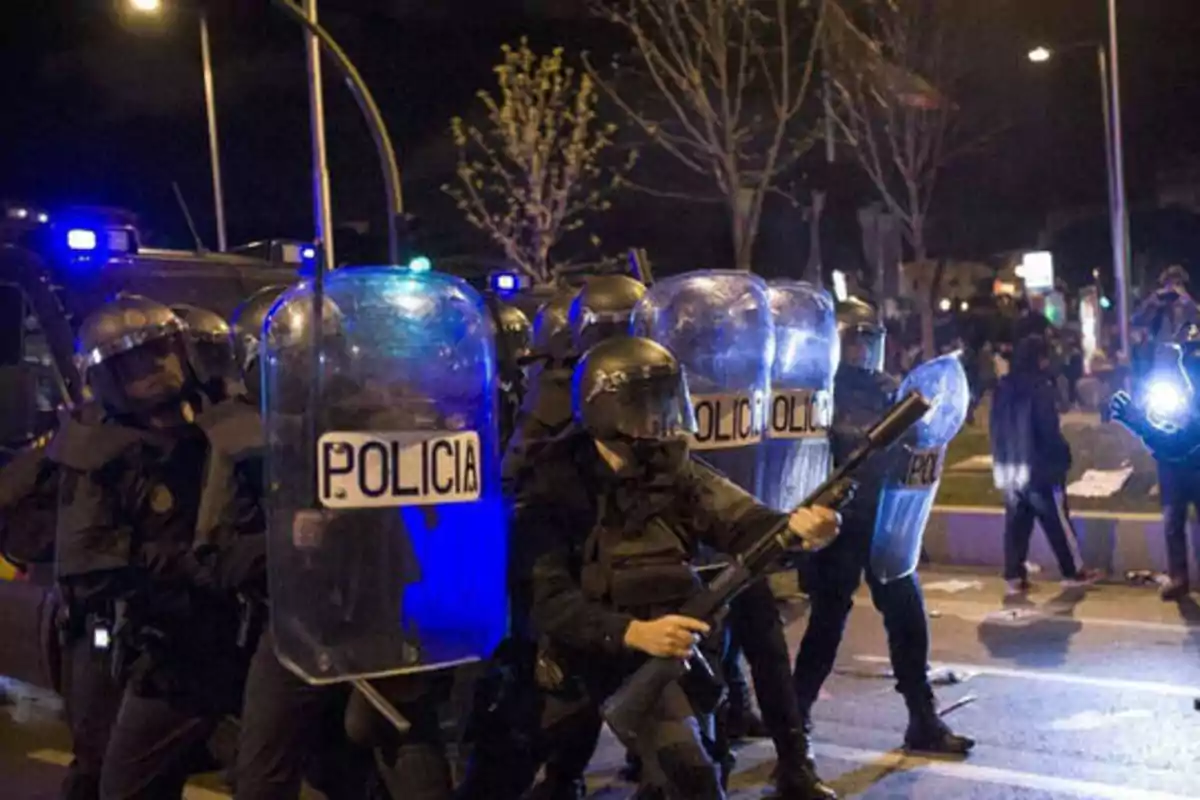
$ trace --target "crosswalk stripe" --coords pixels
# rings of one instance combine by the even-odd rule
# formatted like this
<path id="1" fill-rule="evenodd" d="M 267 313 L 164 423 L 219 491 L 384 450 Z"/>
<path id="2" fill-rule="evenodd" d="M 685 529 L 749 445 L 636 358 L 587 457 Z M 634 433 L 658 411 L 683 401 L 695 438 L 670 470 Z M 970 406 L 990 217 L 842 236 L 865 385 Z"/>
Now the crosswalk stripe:
<path id="1" fill-rule="evenodd" d="M 1195 800 L 1194 796 L 1188 796 L 1124 786 L 1118 786 L 1091 781 L 1051 776 L 961 762 L 946 761 L 909 756 L 894 752 L 881 752 L 817 743 L 813 748 L 818 755 L 838 760 L 934 775 L 978 783 L 983 783 L 1043 792 L 1061 793 L 1102 800 Z"/>
<path id="2" fill-rule="evenodd" d="M 27 753 L 29 759 L 62 767 L 68 767 L 72 760 L 71 754 L 63 751 L 51 749 L 40 749 Z M 220 792 L 189 785 L 184 790 L 184 800 L 231 800 L 231 795 L 225 792 Z"/>

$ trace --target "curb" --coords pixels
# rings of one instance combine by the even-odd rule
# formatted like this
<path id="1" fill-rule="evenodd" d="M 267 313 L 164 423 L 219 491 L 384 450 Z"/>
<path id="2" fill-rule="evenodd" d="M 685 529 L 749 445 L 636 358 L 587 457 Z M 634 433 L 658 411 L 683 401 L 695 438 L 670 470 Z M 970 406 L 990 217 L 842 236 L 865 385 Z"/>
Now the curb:
<path id="1" fill-rule="evenodd" d="M 1079 542 L 1079 551 L 1084 563 L 1114 576 L 1137 570 L 1165 571 L 1167 566 L 1165 541 L 1160 515 L 1143 513 L 1104 512 L 1092 511 L 1071 512 Z M 934 506 L 925 534 L 924 547 L 930 563 L 937 565 L 1004 568 L 1004 508 L 989 506 Z M 1036 529 L 1028 560 L 1057 573 L 1057 562 L 1044 536 Z M 1189 535 L 1194 553 L 1200 553 L 1200 527 L 1189 525 Z M 1191 573 L 1193 582 L 1200 580 L 1200 572 L 1193 557 Z"/>

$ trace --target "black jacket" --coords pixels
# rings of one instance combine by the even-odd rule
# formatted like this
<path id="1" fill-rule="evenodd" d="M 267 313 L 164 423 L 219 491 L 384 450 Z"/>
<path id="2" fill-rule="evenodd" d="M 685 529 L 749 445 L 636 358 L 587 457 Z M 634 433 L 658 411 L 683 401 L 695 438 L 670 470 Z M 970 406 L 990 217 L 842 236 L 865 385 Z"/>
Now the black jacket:
<path id="1" fill-rule="evenodd" d="M 1001 379 L 995 391 L 990 420 L 990 435 L 995 486 L 1002 491 L 1018 491 L 1030 487 L 1051 487 L 1064 485 L 1071 465 L 1070 448 L 1061 430 L 1056 401 L 1056 391 L 1048 376 L 1042 373 L 1016 372 Z"/>
<path id="2" fill-rule="evenodd" d="M 600 528 L 623 528 L 622 542 L 634 540 L 655 525 L 663 525 L 678 537 L 683 563 L 689 565 L 701 543 L 724 553 L 735 554 L 782 517 L 700 462 L 691 460 L 677 477 L 662 485 L 618 483 L 597 452 L 590 436 L 575 432 L 547 445 L 539 455 L 539 467 L 517 486 L 512 527 L 514 581 L 528 584 L 532 595 L 532 615 L 535 631 L 560 647 L 585 655 L 620 655 L 625 630 L 635 615 L 594 597 L 583 589 L 584 548 Z"/>

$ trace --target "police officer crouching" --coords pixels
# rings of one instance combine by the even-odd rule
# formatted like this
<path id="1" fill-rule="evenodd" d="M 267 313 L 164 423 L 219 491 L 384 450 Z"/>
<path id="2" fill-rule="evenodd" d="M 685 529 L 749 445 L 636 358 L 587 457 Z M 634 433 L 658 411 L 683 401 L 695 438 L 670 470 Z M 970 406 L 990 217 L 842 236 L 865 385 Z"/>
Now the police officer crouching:
<path id="1" fill-rule="evenodd" d="M 953 734 L 937 714 L 928 675 L 929 631 L 923 596 L 915 573 L 885 584 L 868 567 L 883 483 L 892 466 L 887 458 L 881 458 L 857 475 L 859 486 L 852 501 L 842 509 L 842 534 L 832 546 L 807 558 L 803 569 L 811 604 L 810 619 L 796 659 L 794 677 L 801 708 L 807 721 L 823 683 L 832 670 L 856 591 L 865 573 L 873 602 L 883 616 L 898 691 L 904 697 L 910 717 L 904 744 L 911 750 L 962 755 L 974 747 L 973 739 Z M 868 428 L 894 401 L 899 386 L 883 369 L 886 331 L 874 306 L 855 298 L 838 309 L 838 323 L 842 343 L 841 362 L 835 377 L 833 422 L 830 434 L 835 465 L 857 446 Z"/>
<path id="2" fill-rule="evenodd" d="M 178 797 L 189 773 L 205 758 L 205 743 L 223 715 L 237 712 L 240 700 L 236 602 L 221 589 L 219 552 L 194 548 L 207 451 L 205 436 L 192 422 L 203 401 L 189 365 L 184 323 L 168 308 L 142 297 L 126 295 L 86 318 L 79 332 L 79 359 L 98 403 L 77 410 L 54 439 L 49 455 L 60 467 L 61 503 L 57 528 L 57 575 L 67 611 L 62 629 L 67 665 L 65 693 L 78 766 L 100 782 L 100 796 L 116 799 Z M 95 757 L 103 744 L 102 766 L 96 774 Z M 96 668 L 103 663 L 108 679 Z"/>
<path id="3" fill-rule="evenodd" d="M 677 360 L 663 346 L 641 338 L 616 338 L 595 345 L 576 367 L 573 379 L 573 406 L 578 428 L 546 446 L 539 457 L 539 470 L 519 486 L 513 523 L 521 550 L 513 558 L 532 586 L 532 624 L 542 643 L 539 682 L 546 693 L 542 735 L 551 742 L 575 725 L 592 725 L 599 705 L 645 657 L 687 657 L 703 635 L 710 665 L 719 663 L 719 640 L 704 622 L 671 613 L 701 587 L 692 562 L 701 543 L 733 555 L 763 525 L 780 516 L 689 456 L 688 436 L 695 428 L 685 379 Z M 695 800 L 725 797 L 719 767 L 714 762 L 709 717 L 721 695 L 708 681 L 671 685 L 652 718 L 646 720 L 645 784 L 662 797 Z M 811 509 L 793 514 L 791 528 L 807 549 L 820 549 L 837 535 L 837 515 L 826 509 Z"/>

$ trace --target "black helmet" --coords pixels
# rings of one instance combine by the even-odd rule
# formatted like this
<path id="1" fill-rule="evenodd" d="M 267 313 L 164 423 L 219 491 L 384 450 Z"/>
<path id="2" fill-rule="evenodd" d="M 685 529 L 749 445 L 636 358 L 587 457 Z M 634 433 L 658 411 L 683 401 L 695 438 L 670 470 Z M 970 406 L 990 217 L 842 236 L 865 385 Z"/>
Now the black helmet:
<path id="1" fill-rule="evenodd" d="M 573 409 L 576 420 L 595 437 L 602 439 L 660 440 L 682 437 L 695 431 L 695 424 L 683 369 L 675 357 L 665 347 L 651 340 L 638 337 L 620 337 L 601 342 L 587 352 L 575 368 L 572 384 Z"/>
<path id="2" fill-rule="evenodd" d="M 259 351 L 265 320 L 271 309 L 288 287 L 284 286 L 270 286 L 257 291 L 236 308 L 231 317 L 231 332 L 235 356 L 246 386 L 252 397 L 258 398 L 261 388 L 261 380 L 259 358 Z"/>
<path id="3" fill-rule="evenodd" d="M 886 337 L 886 329 L 876 308 L 868 302 L 858 298 L 849 298 L 837 305 L 837 321 L 839 334 L 841 341 L 841 358 L 843 363 L 873 372 L 882 372 L 884 368 Z"/>
<path id="4" fill-rule="evenodd" d="M 628 336 L 634 308 L 646 293 L 645 285 L 631 277 L 624 275 L 600 275 L 589 279 L 571 305 L 569 318 L 574 346 L 577 352 L 581 353 L 602 340 L 615 336 Z"/>
<path id="5" fill-rule="evenodd" d="M 576 294 L 575 290 L 565 290 L 554 295 L 535 315 L 532 325 L 532 342 L 534 355 L 548 360 L 562 362 L 567 361 L 573 353 L 569 315 Z"/>
<path id="6" fill-rule="evenodd" d="M 224 393 L 229 382 L 240 382 L 242 377 L 235 353 L 231 327 L 221 316 L 210 310 L 187 304 L 172 305 L 171 310 L 186 324 L 190 361 L 193 370 L 201 384 L 207 389 Z"/>
<path id="7" fill-rule="evenodd" d="M 530 355 L 532 343 L 532 325 L 524 312 L 514 306 L 495 301 L 492 305 L 497 331 L 497 355 L 503 360 L 511 360 L 515 363 L 519 363 Z"/>
<path id="8" fill-rule="evenodd" d="M 143 296 L 126 294 L 100 308 L 85 319 L 80 327 L 76 355 L 79 366 L 99 400 L 110 412 L 121 414 L 146 413 L 181 400 L 189 390 L 192 379 L 185 337 L 187 330 L 185 323 L 168 307 Z"/>

